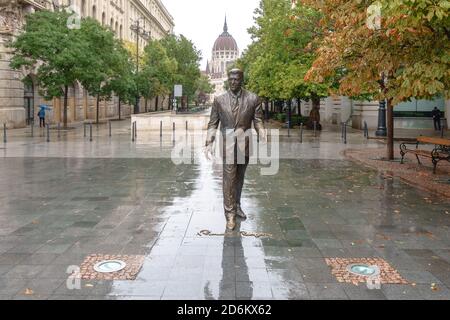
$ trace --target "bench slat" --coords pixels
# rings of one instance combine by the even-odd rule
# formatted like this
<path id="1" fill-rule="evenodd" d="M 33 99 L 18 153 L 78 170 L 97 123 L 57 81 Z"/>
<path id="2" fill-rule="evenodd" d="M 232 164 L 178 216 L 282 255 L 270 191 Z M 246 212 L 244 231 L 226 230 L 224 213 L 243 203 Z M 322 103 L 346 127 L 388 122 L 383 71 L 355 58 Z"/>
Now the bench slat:
<path id="1" fill-rule="evenodd" d="M 450 139 L 441 138 L 431 137 L 421 136 L 416 138 L 418 142 L 433 144 L 437 145 L 450 146 Z"/>

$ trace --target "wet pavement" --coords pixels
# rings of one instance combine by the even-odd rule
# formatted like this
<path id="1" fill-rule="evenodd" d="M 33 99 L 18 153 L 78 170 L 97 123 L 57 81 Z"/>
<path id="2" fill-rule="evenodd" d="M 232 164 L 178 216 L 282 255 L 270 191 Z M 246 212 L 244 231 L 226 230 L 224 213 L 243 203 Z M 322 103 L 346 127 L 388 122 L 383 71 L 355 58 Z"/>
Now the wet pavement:
<path id="1" fill-rule="evenodd" d="M 44 137 L 13 136 L 1 152 L 0 213 L 0 299 L 450 299 L 450 200 L 437 197 L 344 159 L 340 152 L 348 147 L 379 147 L 378 143 L 365 141 L 360 132 L 350 133 L 348 146 L 340 143 L 339 131 L 331 129 L 316 137 L 307 132 L 301 145 L 298 136 L 281 137 L 279 173 L 274 176 L 261 176 L 259 164 L 248 168 L 241 204 L 249 219 L 239 222 L 236 231 L 226 234 L 222 203 L 220 166 L 197 155 L 198 163 L 175 165 L 167 156 L 172 149 L 171 136 L 164 137 L 162 142 L 153 134 L 138 133 L 138 144 L 131 144 L 127 122 L 116 126 L 112 139 L 108 137 L 106 126 L 95 131 L 93 143 L 84 138 L 82 129 L 73 130 L 47 144 Z M 383 258 L 406 280 L 408 284 L 382 284 L 380 289 L 369 289 L 366 284 L 339 283 L 332 273 L 325 258 Z M 81 280 L 79 289 L 70 289 L 67 270 L 71 266 L 79 266 L 91 254 L 144 256 L 144 262 L 135 280 Z"/>

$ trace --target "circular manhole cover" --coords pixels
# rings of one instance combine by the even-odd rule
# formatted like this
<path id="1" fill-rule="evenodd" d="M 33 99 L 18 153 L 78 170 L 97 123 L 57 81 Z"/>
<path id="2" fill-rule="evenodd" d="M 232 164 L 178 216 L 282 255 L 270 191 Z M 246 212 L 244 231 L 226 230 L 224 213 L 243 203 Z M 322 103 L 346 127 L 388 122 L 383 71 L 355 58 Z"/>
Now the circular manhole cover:
<path id="1" fill-rule="evenodd" d="M 373 265 L 359 264 L 352 264 L 347 267 L 347 270 L 351 273 L 362 276 L 375 276 L 380 274 L 380 271 L 378 267 Z"/>
<path id="2" fill-rule="evenodd" d="M 101 273 L 110 273 L 119 271 L 125 268 L 126 267 L 126 263 L 122 261 L 118 260 L 106 260 L 98 263 L 94 265 L 94 270 Z"/>

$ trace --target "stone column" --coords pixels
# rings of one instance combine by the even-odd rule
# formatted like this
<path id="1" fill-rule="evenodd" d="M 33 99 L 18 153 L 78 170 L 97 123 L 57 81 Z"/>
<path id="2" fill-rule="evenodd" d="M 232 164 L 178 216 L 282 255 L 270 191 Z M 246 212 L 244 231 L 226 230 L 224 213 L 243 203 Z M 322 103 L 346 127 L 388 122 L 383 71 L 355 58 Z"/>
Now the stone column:
<path id="1" fill-rule="evenodd" d="M 11 49 L 7 48 L 7 44 L 12 41 L 15 33 L 19 29 L 21 22 L 21 11 L 15 1 L 1 1 L 0 4 L 0 125 L 6 123 L 8 128 L 14 128 L 25 127 L 26 123 L 26 118 L 24 104 L 24 86 L 21 80 L 23 76 L 21 72 L 13 71 L 10 66 L 11 54 Z"/>

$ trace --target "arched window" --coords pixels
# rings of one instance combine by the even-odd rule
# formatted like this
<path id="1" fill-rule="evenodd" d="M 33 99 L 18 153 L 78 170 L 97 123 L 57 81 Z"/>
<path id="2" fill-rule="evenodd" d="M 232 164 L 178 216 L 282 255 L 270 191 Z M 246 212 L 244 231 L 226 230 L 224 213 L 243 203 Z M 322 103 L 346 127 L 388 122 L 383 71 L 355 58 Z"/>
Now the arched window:
<path id="1" fill-rule="evenodd" d="M 115 29 L 114 30 L 116 36 L 118 36 L 118 22 L 116 21 L 115 25 Z"/>
<path id="2" fill-rule="evenodd" d="M 110 26 L 111 30 L 113 30 L 114 22 L 112 17 L 110 20 Z"/>
<path id="3" fill-rule="evenodd" d="M 120 25 L 119 37 L 122 41 L 123 37 L 123 27 L 124 26 Z"/>
<path id="4" fill-rule="evenodd" d="M 81 16 L 84 17 L 86 16 L 86 0 L 82 0 L 81 3 Z"/>
<path id="5" fill-rule="evenodd" d="M 96 7 L 95 4 L 92 8 L 92 16 L 95 20 L 97 18 L 96 15 Z"/>
<path id="6" fill-rule="evenodd" d="M 104 11 L 102 14 L 102 23 L 101 21 L 103 27 L 105 24 L 106 16 Z"/>

